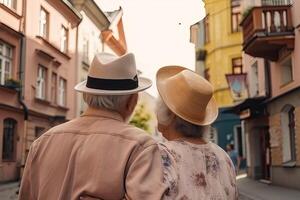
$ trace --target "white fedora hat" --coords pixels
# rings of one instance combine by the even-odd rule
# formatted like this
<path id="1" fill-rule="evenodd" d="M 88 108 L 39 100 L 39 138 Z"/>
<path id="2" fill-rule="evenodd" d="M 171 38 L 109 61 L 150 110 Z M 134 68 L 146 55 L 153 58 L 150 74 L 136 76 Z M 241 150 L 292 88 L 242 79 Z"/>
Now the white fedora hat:
<path id="1" fill-rule="evenodd" d="M 80 83 L 75 86 L 75 90 L 81 92 L 85 93 L 89 93 L 99 95 L 123 95 L 136 93 L 144 90 L 151 87 L 152 83 L 150 79 L 145 78 L 137 76 L 136 65 L 134 55 L 135 54 L 129 53 L 120 57 L 114 55 L 109 53 L 100 53 L 96 54 L 89 69 L 87 80 Z"/>
<path id="2" fill-rule="evenodd" d="M 156 76 L 157 82 L 157 87 L 160 95 L 162 99 L 167 106 L 174 114 L 191 123 L 199 125 L 208 125 L 214 122 L 218 115 L 218 107 L 216 101 L 213 96 L 213 88 L 211 84 L 206 80 L 199 75 L 192 71 L 186 68 L 178 66 L 168 66 L 160 68 Z"/>

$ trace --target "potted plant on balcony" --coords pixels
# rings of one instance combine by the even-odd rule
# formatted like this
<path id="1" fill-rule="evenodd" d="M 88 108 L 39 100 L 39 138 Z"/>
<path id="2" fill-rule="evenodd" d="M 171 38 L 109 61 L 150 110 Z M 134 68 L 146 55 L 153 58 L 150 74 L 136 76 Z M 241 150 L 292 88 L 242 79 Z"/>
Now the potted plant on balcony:
<path id="1" fill-rule="evenodd" d="M 7 79 L 5 82 L 4 86 L 11 89 L 16 89 L 16 90 L 20 88 L 20 81 L 10 78 L 11 79 Z"/>

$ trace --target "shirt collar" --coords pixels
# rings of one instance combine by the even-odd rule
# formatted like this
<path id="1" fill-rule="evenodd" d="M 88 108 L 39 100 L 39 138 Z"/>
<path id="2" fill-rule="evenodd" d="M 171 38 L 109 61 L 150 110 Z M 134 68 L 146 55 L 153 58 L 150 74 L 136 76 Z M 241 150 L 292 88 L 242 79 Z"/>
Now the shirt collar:
<path id="1" fill-rule="evenodd" d="M 120 114 L 114 111 L 107 110 L 105 109 L 101 109 L 90 107 L 88 107 L 81 116 L 81 117 L 88 116 L 100 117 L 114 119 L 120 121 L 124 121 L 124 120 Z"/>

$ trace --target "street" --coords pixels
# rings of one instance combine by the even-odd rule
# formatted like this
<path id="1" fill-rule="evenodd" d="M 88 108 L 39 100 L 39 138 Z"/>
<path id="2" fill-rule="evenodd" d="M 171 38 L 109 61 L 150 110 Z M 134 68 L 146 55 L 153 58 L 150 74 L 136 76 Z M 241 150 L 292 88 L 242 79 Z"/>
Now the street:
<path id="1" fill-rule="evenodd" d="M 19 183 L 17 182 L 12 182 L 14 183 L 0 184 L 0 199 L 3 200 L 15 200 L 17 199 L 17 195 L 16 193 L 18 190 Z"/>
<path id="2" fill-rule="evenodd" d="M 299 200 L 300 198 L 300 191 L 271 185 L 266 184 L 258 182 L 250 179 L 251 178 L 247 178 L 246 174 L 242 174 L 237 177 L 237 181 L 239 193 L 239 200 L 295 200 Z M 14 183 L 9 183 L 0 185 L 0 199 L 3 200 L 17 200 L 17 196 L 16 192 L 18 191 L 19 182 L 12 182 Z"/>

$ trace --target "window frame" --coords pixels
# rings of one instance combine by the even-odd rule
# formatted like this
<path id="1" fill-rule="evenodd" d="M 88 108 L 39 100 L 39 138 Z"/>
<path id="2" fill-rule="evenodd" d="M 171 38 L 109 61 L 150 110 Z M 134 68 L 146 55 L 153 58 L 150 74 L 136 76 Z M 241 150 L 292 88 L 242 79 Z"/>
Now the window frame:
<path id="1" fill-rule="evenodd" d="M 46 129 L 44 128 L 46 127 L 35 126 L 35 137 L 38 138 L 43 134 L 44 134 Z"/>
<path id="2" fill-rule="evenodd" d="M 231 0 L 230 12 L 231 10 L 230 14 L 231 20 L 230 18 L 231 24 L 231 33 L 238 33 L 242 31 L 242 29 L 239 25 L 239 24 L 241 20 L 242 15 L 241 14 L 241 0 Z M 236 27 L 234 27 L 234 25 L 233 21 L 235 21 Z M 239 9 L 239 12 L 235 11 L 235 9 Z M 234 3 L 235 1 L 236 3 L 236 4 Z"/>
<path id="3" fill-rule="evenodd" d="M 10 45 L 1 41 L 0 42 L 1 47 L 0 58 L 0 85 L 5 85 L 7 80 L 11 79 L 12 78 L 13 56 L 13 47 Z M 6 67 L 6 63 L 8 63 L 9 67 L 8 67 L 9 69 L 7 73 Z M 7 53 L 7 49 L 11 49 L 8 51 L 10 52 L 8 56 Z M 6 76 L 8 73 L 8 78 L 6 78 Z"/>
<path id="4" fill-rule="evenodd" d="M 88 39 L 84 37 L 83 39 L 83 43 L 82 47 L 83 51 L 81 52 L 83 52 L 82 55 L 82 60 L 85 64 L 89 64 L 89 41 Z"/>
<path id="5" fill-rule="evenodd" d="M 0 3 L 11 9 L 17 10 L 16 9 L 16 0 L 0 0 Z"/>
<path id="6" fill-rule="evenodd" d="M 57 104 L 58 100 L 58 76 L 56 72 L 52 72 L 51 77 L 51 101 L 53 104 Z"/>
<path id="7" fill-rule="evenodd" d="M 64 107 L 66 107 L 66 105 L 67 99 L 66 101 L 67 93 L 67 80 L 62 77 L 59 77 L 58 86 L 58 105 Z M 63 83 L 63 85 L 60 84 Z"/>
<path id="8" fill-rule="evenodd" d="M 206 15 L 203 20 L 204 22 L 204 40 L 205 44 L 209 43 L 210 41 L 210 24 L 209 19 L 210 19 L 209 15 Z"/>
<path id="9" fill-rule="evenodd" d="M 2 150 L 2 161 L 5 162 L 14 162 L 16 158 L 17 139 L 17 128 L 18 124 L 17 120 L 16 120 L 12 118 L 5 118 L 3 121 L 3 133 Z M 9 156 L 5 157 L 5 146 L 7 149 L 6 141 L 5 136 L 6 138 L 6 134 L 8 134 L 6 130 L 6 122 L 8 121 L 12 123 L 10 124 L 8 124 L 13 126 L 13 136 L 10 138 L 12 138 L 10 142 L 11 142 L 12 148 L 13 150 L 10 152 Z"/>
<path id="10" fill-rule="evenodd" d="M 291 83 L 294 81 L 294 68 L 292 55 L 289 55 L 287 56 L 279 62 L 280 72 L 281 76 L 280 74 L 280 80 L 281 78 L 280 83 L 281 87 L 282 87 Z M 290 80 L 285 82 L 283 81 L 284 67 L 288 67 L 286 66 L 284 66 L 283 63 L 287 62 L 290 58 L 291 64 L 291 71 L 290 69 L 291 74 L 291 78 Z"/>
<path id="11" fill-rule="evenodd" d="M 232 74 L 243 74 L 243 68 L 242 57 L 235 57 L 231 59 L 232 65 Z M 240 61 L 241 64 L 239 65 L 235 64 L 236 59 L 237 60 L 241 60 Z M 235 72 L 235 69 L 238 69 L 236 68 L 240 69 L 240 72 L 238 73 Z"/>
<path id="12" fill-rule="evenodd" d="M 259 74 L 258 65 L 258 61 L 256 60 L 251 66 L 251 79 L 252 81 L 250 82 L 254 85 L 251 85 L 251 92 L 254 92 L 251 95 L 255 96 L 259 96 Z M 255 88 L 255 93 L 254 91 Z"/>
<path id="13" fill-rule="evenodd" d="M 39 36 L 40 36 L 45 39 L 48 39 L 49 37 L 49 12 L 43 7 L 40 8 L 39 23 Z M 46 13 L 45 14 L 45 21 L 44 19 L 45 23 L 43 25 L 42 23 L 42 12 Z M 42 30 L 42 26 L 46 27 L 45 28 L 45 33 L 41 31 L 44 31 Z"/>
<path id="14" fill-rule="evenodd" d="M 288 166 L 288 167 L 296 165 L 295 164 L 297 159 L 296 148 L 296 135 L 295 112 L 295 107 L 289 104 L 287 104 L 282 108 L 281 113 L 281 122 L 282 142 L 282 162 L 283 166 Z M 288 149 L 288 155 L 284 154 Z M 288 144 L 288 147 L 284 146 Z M 289 134 L 287 135 L 282 135 L 284 134 Z M 288 138 L 288 141 L 285 140 Z M 285 157 L 290 156 L 287 158 Z"/>
<path id="15" fill-rule="evenodd" d="M 68 41 L 69 43 L 68 39 L 69 31 L 67 27 L 66 29 L 66 27 L 62 25 L 61 27 L 61 31 L 60 46 L 60 51 L 64 53 L 67 53 L 68 51 Z"/>
<path id="16" fill-rule="evenodd" d="M 47 98 L 47 68 L 44 66 L 40 64 L 38 66 L 37 78 L 36 87 L 36 98 L 43 100 L 46 100 Z M 42 77 L 43 73 L 42 71 L 40 74 L 40 69 L 43 70 L 44 70 L 44 77 Z M 40 83 L 41 85 L 40 81 L 42 82 L 43 86 L 44 87 L 40 88 Z M 42 89 L 44 88 L 44 93 Z"/>

